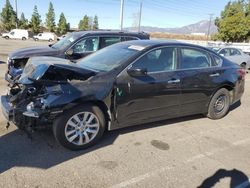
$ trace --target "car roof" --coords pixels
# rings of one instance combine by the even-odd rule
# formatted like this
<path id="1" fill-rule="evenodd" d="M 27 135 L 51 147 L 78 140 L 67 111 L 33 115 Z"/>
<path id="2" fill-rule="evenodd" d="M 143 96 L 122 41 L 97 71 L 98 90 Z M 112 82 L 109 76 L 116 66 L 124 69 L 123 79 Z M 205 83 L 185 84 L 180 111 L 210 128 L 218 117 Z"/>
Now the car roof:
<path id="1" fill-rule="evenodd" d="M 131 36 L 135 36 L 141 38 L 147 38 L 145 37 L 149 38 L 149 34 L 144 32 L 136 32 L 122 31 L 118 30 L 120 31 L 112 30 L 98 30 L 94 31 L 75 31 L 74 33 L 78 34 L 82 36 L 89 35 L 118 35 Z"/>
<path id="2" fill-rule="evenodd" d="M 178 41 L 176 40 L 160 40 L 156 39 L 158 40 L 133 40 L 124 42 L 122 42 L 130 45 L 134 45 L 144 47 L 155 47 L 160 46 L 158 47 L 163 46 L 172 46 L 170 45 L 179 46 L 177 45 L 188 47 L 194 47 L 202 49 L 212 51 L 202 46 L 192 44 Z"/>

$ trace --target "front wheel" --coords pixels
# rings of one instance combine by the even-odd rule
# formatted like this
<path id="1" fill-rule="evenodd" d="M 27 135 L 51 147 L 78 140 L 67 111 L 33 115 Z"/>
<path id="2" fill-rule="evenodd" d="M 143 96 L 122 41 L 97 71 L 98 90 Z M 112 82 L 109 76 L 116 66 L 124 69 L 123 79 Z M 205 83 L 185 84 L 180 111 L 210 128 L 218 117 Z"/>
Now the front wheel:
<path id="1" fill-rule="evenodd" d="M 22 40 L 26 40 L 26 37 L 22 37 Z"/>
<path id="2" fill-rule="evenodd" d="M 101 138 L 104 132 L 105 128 L 105 119 L 104 115 L 102 111 L 99 107 L 92 105 L 80 105 L 75 108 L 64 113 L 54 122 L 53 128 L 53 132 L 56 139 L 62 146 L 71 150 L 77 150 L 84 149 L 93 145 L 98 142 Z"/>
<path id="3" fill-rule="evenodd" d="M 219 119 L 225 116 L 228 112 L 230 105 L 230 98 L 229 91 L 227 89 L 223 88 L 217 91 L 212 98 L 209 105 L 207 117 L 214 120 Z"/>
<path id="4" fill-rule="evenodd" d="M 10 38 L 7 36 L 3 37 L 8 40 Z"/>

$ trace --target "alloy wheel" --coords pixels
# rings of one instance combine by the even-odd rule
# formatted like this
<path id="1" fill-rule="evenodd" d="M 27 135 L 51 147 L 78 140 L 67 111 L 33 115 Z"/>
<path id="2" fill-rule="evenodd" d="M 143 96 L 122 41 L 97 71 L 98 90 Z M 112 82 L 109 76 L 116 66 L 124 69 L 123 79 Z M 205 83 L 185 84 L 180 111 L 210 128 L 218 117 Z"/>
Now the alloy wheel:
<path id="1" fill-rule="evenodd" d="M 96 136 L 99 130 L 100 126 L 100 125 L 99 121 L 96 115 L 90 112 L 81 112 L 72 116 L 67 122 L 67 123 L 65 127 L 65 136 L 68 141 L 73 144 L 80 146 L 84 145 L 92 141 Z"/>

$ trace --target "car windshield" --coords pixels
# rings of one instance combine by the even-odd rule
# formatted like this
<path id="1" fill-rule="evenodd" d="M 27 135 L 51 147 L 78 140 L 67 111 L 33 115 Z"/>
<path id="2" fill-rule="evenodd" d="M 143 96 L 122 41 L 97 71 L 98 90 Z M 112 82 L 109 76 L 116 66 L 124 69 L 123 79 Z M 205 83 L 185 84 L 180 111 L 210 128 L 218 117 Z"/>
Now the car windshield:
<path id="1" fill-rule="evenodd" d="M 53 48 L 61 50 L 67 47 L 73 43 L 73 42 L 79 38 L 79 34 L 77 33 L 73 33 L 66 35 L 66 36 L 51 46 Z"/>
<path id="2" fill-rule="evenodd" d="M 139 46 L 121 44 L 117 44 L 105 48 L 101 50 L 78 61 L 78 65 L 79 65 L 84 68 L 90 69 L 103 72 L 107 72 L 112 70 L 115 68 L 119 67 L 122 63 L 130 58 L 136 54 L 140 51 L 143 50 L 143 47 Z"/>

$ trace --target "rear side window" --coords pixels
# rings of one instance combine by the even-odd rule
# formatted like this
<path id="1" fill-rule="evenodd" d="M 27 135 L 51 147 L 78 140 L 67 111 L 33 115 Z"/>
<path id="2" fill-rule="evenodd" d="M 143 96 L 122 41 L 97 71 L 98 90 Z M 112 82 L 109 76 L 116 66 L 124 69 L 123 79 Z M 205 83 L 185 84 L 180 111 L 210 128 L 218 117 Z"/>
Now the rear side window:
<path id="1" fill-rule="evenodd" d="M 222 65 L 223 60 L 219 57 L 215 55 L 212 54 L 213 60 L 214 60 L 212 64 L 212 66 L 214 66 L 221 67 Z"/>
<path id="2" fill-rule="evenodd" d="M 232 56 L 241 55 L 240 51 L 237 49 L 231 49 L 231 54 L 230 55 Z"/>
<path id="3" fill-rule="evenodd" d="M 121 42 L 121 38 L 119 37 L 100 37 L 100 49 L 111 45 L 116 43 Z"/>
<path id="4" fill-rule="evenodd" d="M 208 53 L 207 52 L 196 49 L 186 48 L 182 48 L 181 51 L 180 68 L 181 69 L 190 69 L 203 68 L 207 68 L 211 67 L 211 59 Z"/>
<path id="5" fill-rule="evenodd" d="M 129 36 L 125 36 L 127 37 L 122 37 L 121 41 L 125 41 L 138 40 L 138 38 Z"/>

